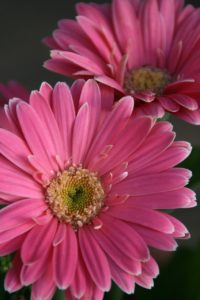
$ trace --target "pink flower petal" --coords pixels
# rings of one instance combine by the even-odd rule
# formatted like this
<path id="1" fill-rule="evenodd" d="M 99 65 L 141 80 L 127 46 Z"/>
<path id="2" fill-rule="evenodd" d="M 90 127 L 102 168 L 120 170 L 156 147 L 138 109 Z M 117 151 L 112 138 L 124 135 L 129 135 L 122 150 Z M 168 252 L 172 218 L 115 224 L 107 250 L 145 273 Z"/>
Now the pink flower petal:
<path id="1" fill-rule="evenodd" d="M 174 232 L 174 226 L 166 216 L 160 212 L 154 211 L 146 208 L 138 207 L 133 208 L 127 205 L 125 206 L 117 207 L 117 208 L 113 206 L 113 207 L 109 209 L 108 213 L 117 219 L 125 220 L 124 221 L 142 225 L 143 226 L 165 233 L 170 234 Z"/>
<path id="2" fill-rule="evenodd" d="M 95 240 L 90 233 L 90 232 L 85 226 L 84 228 L 79 230 L 79 240 L 81 252 L 86 265 L 89 272 L 94 281 L 99 288 L 105 291 L 109 290 L 111 286 L 110 275 L 110 270 L 107 259 L 104 253 L 101 249 L 97 242 Z"/>
<path id="3" fill-rule="evenodd" d="M 17 291 L 22 288 L 22 285 L 20 281 L 20 272 L 22 265 L 21 259 L 20 258 L 20 254 L 18 253 L 15 257 L 12 263 L 12 267 L 11 268 L 7 273 L 5 279 L 5 284 L 4 282 L 5 290 L 6 290 L 10 293 L 13 293 Z"/>
<path id="4" fill-rule="evenodd" d="M 16 227 L 6 231 L 2 232 L 0 232 L 0 243 L 2 244 L 10 241 L 18 237 L 23 234 L 28 232 L 30 230 L 35 227 L 35 223 L 32 221 L 27 221 L 25 224 L 19 225 Z"/>
<path id="5" fill-rule="evenodd" d="M 77 239 L 75 234 L 71 226 L 71 225 L 66 226 L 66 234 L 64 239 L 59 245 L 55 246 L 54 250 L 53 259 L 53 266 L 55 281 L 57 286 L 61 289 L 66 289 L 71 283 L 74 277 L 75 272 L 77 265 L 77 258 L 78 254 L 77 247 Z"/>
<path id="6" fill-rule="evenodd" d="M 133 197 L 129 197 L 126 201 L 127 205 L 130 206 L 144 207 L 152 209 L 173 209 L 180 208 L 191 207 L 195 206 L 195 193 L 190 190 L 186 188 L 182 188 L 180 189 L 163 193 L 154 194 L 150 195 L 139 196 Z"/>
<path id="7" fill-rule="evenodd" d="M 32 287 L 32 296 L 33 300 L 37 300 L 39 299 L 46 300 L 51 300 L 55 292 L 56 287 L 53 279 L 52 272 L 52 268 L 51 264 L 48 264 L 46 268 L 46 269 L 45 273 L 41 276 L 39 280 L 34 283 Z"/>
<path id="8" fill-rule="evenodd" d="M 46 267 L 48 265 L 48 261 L 52 259 L 53 258 L 49 255 L 48 254 L 50 253 L 46 253 L 40 257 L 40 259 L 33 263 L 27 265 L 23 265 L 21 270 L 20 277 L 21 283 L 26 286 L 32 284 L 41 278 L 44 273 L 45 273 Z"/>
<path id="9" fill-rule="evenodd" d="M 49 135 L 49 133 L 47 129 L 42 122 L 39 116 L 31 106 L 26 104 L 22 102 L 18 104 L 17 111 L 18 116 L 21 127 L 25 138 L 33 154 L 34 154 L 39 157 L 41 161 L 46 166 L 44 167 L 49 168 L 49 173 L 52 168 L 54 169 L 55 165 L 55 161 L 53 159 L 55 156 L 54 147 L 53 149 L 52 141 Z"/>
<path id="10" fill-rule="evenodd" d="M 30 199 L 26 199 L 24 200 L 18 201 L 0 210 L 0 232 L 5 232 L 3 231 L 9 230 L 18 226 L 18 225 L 22 225 L 34 217 L 36 217 L 42 214 L 47 208 L 44 202 L 45 201 L 40 200 Z"/>
<path id="11" fill-rule="evenodd" d="M 61 135 L 59 130 L 58 125 L 54 116 L 52 110 L 46 100 L 39 92 L 35 91 L 31 93 L 30 100 L 30 104 L 34 109 L 35 110 L 42 121 L 47 131 L 51 141 L 52 141 L 51 146 L 52 147 L 48 149 L 54 156 L 59 155 L 63 162 L 64 156 L 64 150 Z"/>
<path id="12" fill-rule="evenodd" d="M 20 248 L 24 240 L 25 236 L 26 235 L 23 235 L 19 236 L 13 239 L 6 243 L 0 244 L 0 254 L 1 256 L 5 256 L 10 254 L 14 252 Z"/>
<path id="13" fill-rule="evenodd" d="M 65 154 L 65 160 L 68 160 L 71 155 L 72 148 L 71 150 L 72 127 L 75 119 L 75 113 L 73 101 L 72 96 L 70 90 L 66 84 L 64 83 L 58 83 L 55 87 L 53 92 L 52 107 L 58 126 L 60 130 L 62 141 L 64 146 Z"/>
<path id="14" fill-rule="evenodd" d="M 157 230 L 153 230 L 153 229 L 135 224 L 133 224 L 133 228 L 140 234 L 148 245 L 149 246 L 158 249 L 166 251 L 175 251 L 178 245 L 177 244 L 173 238 L 172 235 L 167 234 L 169 235 L 164 234 Z"/>
<path id="15" fill-rule="evenodd" d="M 35 262 L 43 255 L 48 251 L 52 244 L 55 234 L 57 226 L 57 220 L 52 219 L 49 223 L 48 223 L 42 226 L 36 225 L 28 234 L 23 244 L 21 251 L 21 255 L 23 262 L 23 263 L 28 264 Z"/>

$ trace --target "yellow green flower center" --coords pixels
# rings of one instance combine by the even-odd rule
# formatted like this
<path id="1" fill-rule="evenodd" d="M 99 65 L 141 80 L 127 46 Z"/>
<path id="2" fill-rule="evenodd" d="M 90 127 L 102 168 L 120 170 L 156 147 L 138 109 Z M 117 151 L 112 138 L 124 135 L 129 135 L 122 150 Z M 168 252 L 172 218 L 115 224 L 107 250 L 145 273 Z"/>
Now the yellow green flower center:
<path id="1" fill-rule="evenodd" d="M 170 76 L 166 71 L 156 68 L 145 66 L 147 67 L 143 67 L 136 69 L 134 69 L 127 73 L 125 77 L 124 83 L 124 87 L 126 91 L 131 93 L 136 92 L 140 92 L 151 91 L 157 94 L 161 94 L 167 84 L 171 81 L 171 77 Z"/>
<path id="2" fill-rule="evenodd" d="M 104 196 L 105 196 L 103 188 L 97 174 L 81 167 L 82 166 L 71 166 L 66 170 L 59 174 L 50 182 L 46 189 L 46 201 L 49 207 L 52 212 L 61 222 L 70 223 L 75 229 L 91 222 L 92 218 L 94 218 L 99 212 L 103 206 L 104 202 Z"/>

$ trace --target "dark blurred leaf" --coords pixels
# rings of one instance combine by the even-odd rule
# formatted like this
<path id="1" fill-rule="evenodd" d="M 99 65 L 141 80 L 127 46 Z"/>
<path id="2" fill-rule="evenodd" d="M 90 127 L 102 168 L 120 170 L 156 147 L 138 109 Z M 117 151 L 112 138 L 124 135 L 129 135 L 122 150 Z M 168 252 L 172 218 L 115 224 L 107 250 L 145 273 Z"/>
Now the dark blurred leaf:
<path id="1" fill-rule="evenodd" d="M 58 289 L 54 297 L 53 296 L 53 300 L 64 300 L 65 298 L 64 299 L 64 295 L 63 291 L 59 290 Z"/>
<path id="2" fill-rule="evenodd" d="M 145 300 L 175 300 L 179 299 L 184 300 L 200 300 L 200 246 L 195 250 L 183 249 L 179 249 L 174 256 L 172 260 L 168 265 L 161 269 L 159 277 L 155 281 L 155 287 L 151 290 L 146 290 L 139 287 L 136 288 L 135 296 L 128 296 L 124 299 Z"/>
<path id="3" fill-rule="evenodd" d="M 193 187 L 199 184 L 200 184 L 200 147 L 198 146 L 199 147 L 195 146 L 197 147 L 193 147 L 192 153 L 190 155 L 180 166 L 188 169 L 192 171 L 193 175 L 188 186 L 191 187 Z"/>

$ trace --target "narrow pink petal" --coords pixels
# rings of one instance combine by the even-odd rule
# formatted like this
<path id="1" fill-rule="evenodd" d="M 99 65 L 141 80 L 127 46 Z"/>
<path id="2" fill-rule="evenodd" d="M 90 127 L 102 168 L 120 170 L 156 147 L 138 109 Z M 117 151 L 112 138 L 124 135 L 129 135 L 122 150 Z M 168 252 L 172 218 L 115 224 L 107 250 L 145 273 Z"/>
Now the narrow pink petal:
<path id="1" fill-rule="evenodd" d="M 46 82 L 42 82 L 42 83 L 39 89 L 39 93 L 42 95 L 49 105 L 51 104 L 51 101 L 53 89 L 51 85 Z"/>
<path id="2" fill-rule="evenodd" d="M 72 127 L 75 119 L 75 110 L 72 96 L 69 87 L 64 83 L 57 83 L 55 87 L 53 92 L 52 105 L 52 109 L 54 113 L 60 132 L 64 147 L 65 153 L 65 159 L 68 160 L 71 155 L 72 148 L 71 150 Z"/>
<path id="3" fill-rule="evenodd" d="M 89 272 L 92 278 L 96 284 L 99 288 L 105 291 L 109 290 L 111 286 L 111 279 L 110 270 L 107 259 L 104 253 L 98 244 L 92 236 L 88 228 L 84 227 L 84 228 L 79 230 L 79 240 L 81 252 L 86 265 Z"/>
<path id="4" fill-rule="evenodd" d="M 142 31 L 144 43 L 145 56 L 145 64 L 148 65 L 155 65 L 156 59 L 156 49 L 161 48 L 161 23 L 159 10 L 158 6 L 158 2 L 155 0 L 150 1 L 144 2 L 143 9 L 141 15 L 141 25 L 143 32 Z M 142 25 L 143 23 L 144 25 L 143 27 Z"/>
<path id="5" fill-rule="evenodd" d="M 164 19 L 165 24 L 167 41 L 166 46 L 166 51 L 168 51 L 171 45 L 174 32 L 175 18 L 175 2 L 177 1 L 172 0 L 168 0 L 170 1 L 160 1 L 160 10 L 162 15 Z"/>
<path id="6" fill-rule="evenodd" d="M 80 97 L 82 90 L 82 89 L 85 84 L 85 80 L 81 79 L 76 79 L 78 80 L 74 81 L 71 87 L 71 92 L 74 104 L 74 106 L 76 110 L 77 112 L 78 110 L 78 109 L 80 105 L 79 106 Z"/>
<path id="7" fill-rule="evenodd" d="M 70 286 L 72 293 L 75 297 L 79 299 L 80 298 L 85 294 L 86 290 L 87 281 L 86 278 L 86 274 L 87 272 L 83 262 L 81 256 L 79 255 L 77 263 L 77 267 L 75 273 L 74 278 Z"/>
<path id="8" fill-rule="evenodd" d="M 192 191 L 184 187 L 180 189 L 163 193 L 148 195 L 132 197 L 129 197 L 127 201 L 126 202 L 128 206 L 135 206 L 144 207 L 152 209 L 170 209 L 183 208 L 190 207 L 190 205 L 195 206 L 195 193 Z"/>
<path id="9" fill-rule="evenodd" d="M 83 16 L 89 20 L 91 20 L 93 24 L 98 24 L 98 28 L 105 45 L 104 46 L 108 47 L 112 53 L 114 60 L 119 61 L 121 57 L 121 53 L 118 47 L 114 34 L 112 30 L 112 23 L 110 17 L 110 6 L 93 4 L 82 3 L 78 3 L 76 6 L 77 13 L 81 16 Z M 99 51 L 99 43 L 97 43 L 93 45 L 96 47 L 97 51 Z M 87 36 L 90 38 L 94 36 L 91 34 Z M 103 49 L 100 49 L 100 54 L 102 50 Z"/>
<path id="10" fill-rule="evenodd" d="M 103 150 L 104 147 L 113 143 L 114 142 L 114 138 L 118 137 L 118 135 L 125 125 L 132 112 L 134 103 L 132 97 L 127 96 L 127 97 L 122 98 L 117 104 L 112 111 L 107 117 L 102 125 L 101 129 L 96 136 L 91 147 L 87 157 L 87 161 L 89 159 L 91 162 L 91 154 L 93 157 L 97 154 L 99 155 Z"/>
<path id="11" fill-rule="evenodd" d="M 32 284 L 38 280 L 44 273 L 48 264 L 48 262 L 53 258 L 47 253 L 46 253 L 40 257 L 40 259 L 35 262 L 28 265 L 23 265 L 20 275 L 20 279 L 22 284 L 26 286 Z"/>
<path id="12" fill-rule="evenodd" d="M 96 75 L 102 74 L 103 72 L 102 67 L 103 69 L 103 64 L 102 66 L 98 64 L 98 65 L 89 58 L 82 56 L 72 52 L 66 51 L 59 51 L 58 54 L 60 57 L 65 59 L 71 63 L 72 63 L 78 66 L 91 72 Z"/>
<path id="13" fill-rule="evenodd" d="M 31 93 L 30 100 L 30 104 L 34 109 L 35 110 L 42 121 L 44 126 L 45 126 L 49 136 L 50 141 L 51 139 L 51 144 L 52 150 L 48 149 L 54 156 L 58 155 L 60 156 L 62 161 L 63 161 L 64 157 L 64 150 L 61 135 L 59 130 L 58 125 L 54 116 L 51 108 L 44 97 L 39 93 L 39 92 L 35 91 Z"/>
<path id="14" fill-rule="evenodd" d="M 166 110 L 170 112 L 173 112 L 174 113 L 179 111 L 180 107 L 176 102 L 169 98 L 169 96 L 159 96 L 158 99 L 160 103 L 164 108 Z"/>
<path id="15" fill-rule="evenodd" d="M 79 24 L 82 29 L 90 39 L 93 45 L 97 47 L 97 51 L 98 51 L 100 56 L 106 61 L 109 62 L 110 57 L 111 55 L 112 49 L 109 49 L 108 45 L 105 42 L 103 36 L 102 38 L 102 33 L 99 27 L 99 24 L 96 23 L 96 21 L 94 22 L 90 19 L 84 16 L 78 16 L 77 19 L 78 24 Z M 97 46 L 98 44 L 98 48 Z"/>
<path id="16" fill-rule="evenodd" d="M 141 275 L 137 276 L 135 276 L 135 282 L 142 287 L 147 289 L 151 289 L 154 285 L 154 283 L 152 277 L 142 273 Z"/>
<path id="17" fill-rule="evenodd" d="M 64 239 L 59 245 L 55 246 L 54 250 L 53 259 L 53 269 L 55 281 L 57 286 L 61 289 L 66 289 L 71 283 L 74 277 L 75 272 L 77 265 L 77 259 L 78 255 L 77 246 L 77 238 L 75 233 L 71 226 L 71 225 L 66 226 L 66 234 Z"/>
<path id="18" fill-rule="evenodd" d="M 153 276 L 151 277 L 156 278 L 159 274 L 159 268 L 157 263 L 152 256 L 151 256 L 149 260 L 147 262 L 143 263 L 143 272 L 149 276 Z"/>
<path id="19" fill-rule="evenodd" d="M 189 122 L 190 124 L 199 125 L 200 125 L 200 109 L 199 109 L 195 111 L 182 110 L 174 114 L 185 121 Z"/>
<path id="20" fill-rule="evenodd" d="M 66 231 L 67 227 L 65 223 L 60 223 L 57 228 L 57 229 L 53 242 L 53 246 L 55 247 L 59 245 L 64 240 L 66 236 Z"/>
<path id="21" fill-rule="evenodd" d="M 113 168 L 121 162 L 128 160 L 131 155 L 132 154 L 137 150 L 144 141 L 146 137 L 150 131 L 152 126 L 153 126 L 153 121 L 151 118 L 147 117 L 141 117 L 136 119 L 132 118 L 124 129 L 121 134 L 123 137 L 123 139 L 119 139 L 116 143 L 108 157 L 108 159 L 103 162 L 101 162 L 99 167 L 98 168 L 98 172 L 102 175 Z M 132 130 L 134 127 L 134 131 Z M 140 134 L 137 133 L 140 132 Z"/>
<path id="22" fill-rule="evenodd" d="M 112 88 L 103 84 L 100 83 L 98 84 L 100 88 L 101 96 L 102 108 L 107 110 L 111 110 L 114 103 L 114 92 Z"/>
<path id="23" fill-rule="evenodd" d="M 112 278 L 114 281 L 125 293 L 130 294 L 134 293 L 135 288 L 135 284 L 133 275 L 131 275 L 125 272 L 120 268 L 119 268 L 117 264 L 116 264 L 110 260 L 110 264 L 111 274 Z"/>
<path id="24" fill-rule="evenodd" d="M 150 174 L 133 177 L 128 180 L 119 183 L 114 187 L 113 192 L 118 193 L 121 191 L 125 190 L 127 194 L 133 196 L 150 195 L 156 193 L 171 191 L 181 188 L 187 184 L 190 177 L 191 177 L 191 173 L 189 171 L 185 173 L 182 171 L 178 169 L 171 169 L 160 173 Z"/>
<path id="25" fill-rule="evenodd" d="M 143 105 L 141 105 L 134 110 L 134 116 L 141 116 L 145 115 L 154 117 L 155 118 L 162 118 L 164 116 L 165 112 L 165 111 L 161 105 L 160 103 L 156 102 L 152 102 L 150 103 L 146 103 Z"/>
<path id="26" fill-rule="evenodd" d="M 6 116 L 7 116 L 9 127 L 8 129 L 10 130 L 10 128 L 12 132 L 21 137 L 21 131 L 18 120 L 16 112 L 16 108 L 19 102 L 23 101 L 18 98 L 14 98 L 10 100 L 9 99 L 8 105 L 5 105 L 4 108 Z M 3 127 L 4 129 L 4 126 Z"/>
<path id="27" fill-rule="evenodd" d="M 30 230 L 35 227 L 35 222 L 33 221 L 29 221 L 24 224 L 20 225 L 19 225 L 16 227 L 6 231 L 0 233 L 0 243 L 2 244 L 10 241 L 21 235 L 22 235 Z"/>
<path id="28" fill-rule="evenodd" d="M 171 99 L 177 103 L 181 106 L 189 110 L 194 111 L 198 109 L 199 107 L 198 102 L 193 98 L 186 95 L 178 94 L 174 94 L 176 95 L 171 95 L 169 96 L 170 98 Z"/>
<path id="29" fill-rule="evenodd" d="M 53 279 L 52 272 L 52 267 L 50 263 L 49 263 L 46 268 L 46 270 L 45 272 L 40 279 L 35 282 L 32 287 L 32 298 L 35 300 L 51 300 L 55 292 L 56 287 Z"/>
<path id="30" fill-rule="evenodd" d="M 175 230 L 173 234 L 174 237 L 177 238 L 189 238 L 190 236 L 190 235 L 187 229 L 184 225 L 184 224 L 174 217 L 170 215 L 167 215 L 167 217 L 174 226 Z"/>
<path id="31" fill-rule="evenodd" d="M 2 232 L 16 227 L 25 223 L 34 217 L 36 217 L 40 215 L 46 210 L 47 210 L 47 206 L 45 205 L 44 201 L 40 200 L 30 199 L 26 199 L 24 200 L 18 201 L 12 204 L 11 204 L 0 210 L 0 232 Z"/>
<path id="32" fill-rule="evenodd" d="M 18 197 L 26 198 L 39 199 L 43 199 L 43 190 L 41 186 L 29 176 L 25 173 L 19 170 L 18 168 L 11 164 L 7 163 L 1 159 L 0 160 L 0 187 L 1 193 L 12 195 L 14 201 L 18 199 Z M 16 187 L 12 190 L 11 187 Z"/>
<path id="33" fill-rule="evenodd" d="M 3 129 L 0 129 L 0 146 L 1 148 L 0 153 L 14 164 L 20 168 L 24 171 L 30 173 L 28 174 L 32 174 L 33 170 L 33 168 L 29 165 L 27 157 L 31 154 L 30 150 L 22 139 L 10 132 Z"/>
<path id="34" fill-rule="evenodd" d="M 43 66 L 48 70 L 56 72 L 62 74 L 66 76 L 66 75 L 68 76 L 77 72 L 81 69 L 80 68 L 74 64 L 69 62 L 64 58 L 57 58 L 57 55 L 56 56 L 54 52 L 51 52 L 52 59 L 50 59 L 44 62 Z M 57 50 L 56 53 L 57 54 Z"/>
<path id="35" fill-rule="evenodd" d="M 20 124 L 25 138 L 33 154 L 39 157 L 42 162 L 44 163 L 45 167 L 49 168 L 49 173 L 51 169 L 55 167 L 55 162 L 53 159 L 55 156 L 54 148 L 53 147 L 51 138 L 48 131 L 41 120 L 39 116 L 33 108 L 25 103 L 22 102 L 18 104 L 17 108 L 17 112 Z"/>
<path id="36" fill-rule="evenodd" d="M 22 285 L 20 281 L 20 273 L 22 265 L 21 259 L 20 258 L 20 254 L 18 253 L 15 257 L 12 263 L 12 267 L 11 268 L 7 273 L 5 277 L 5 284 L 4 282 L 5 290 L 6 290 L 10 293 L 13 293 L 17 291 L 22 288 Z"/>
<path id="37" fill-rule="evenodd" d="M 53 219 L 48 223 L 42 226 L 37 225 L 30 231 L 25 240 L 22 247 L 21 252 L 23 263 L 28 264 L 35 262 L 46 252 L 52 247 L 52 243 L 54 238 L 57 226 L 57 220 Z"/>
<path id="38" fill-rule="evenodd" d="M 149 209 L 140 207 L 136 207 L 134 208 L 127 205 L 125 206 L 118 207 L 112 206 L 107 213 L 118 219 L 124 220 L 124 221 L 142 225 L 143 226 L 165 233 L 170 234 L 174 232 L 174 227 L 172 223 L 163 213 Z"/>
<path id="39" fill-rule="evenodd" d="M 142 226 L 135 224 L 133 224 L 133 228 L 140 234 L 148 245 L 149 246 L 158 249 L 166 251 L 175 251 L 177 247 L 178 246 L 176 242 L 173 238 L 172 235 L 168 234 L 161 233 L 160 231 L 154 230 L 150 228 Z"/>
<path id="40" fill-rule="evenodd" d="M 72 159 L 73 163 L 77 165 L 83 162 L 86 152 L 87 140 L 89 133 L 89 124 L 90 126 L 89 119 L 89 108 L 88 103 L 84 103 L 79 110 L 75 120 L 73 135 L 72 154 Z"/>
<path id="41" fill-rule="evenodd" d="M 169 147 L 173 142 L 175 137 L 175 133 L 171 132 L 172 128 L 171 129 L 171 124 L 167 122 L 161 123 L 163 122 L 157 122 L 159 123 L 155 123 L 155 125 L 148 136 L 145 141 L 136 152 L 132 155 L 128 170 L 130 175 L 131 174 L 136 172 L 136 170 L 138 174 L 140 169 L 141 170 L 150 162 L 155 161 L 157 156 L 162 155 L 160 154 Z M 141 174 L 143 174 L 142 171 Z"/>
<path id="42" fill-rule="evenodd" d="M 117 90 L 123 94 L 124 94 L 124 91 L 122 86 L 115 80 L 110 77 L 103 75 L 101 76 L 95 76 L 95 79 L 96 81 L 106 85 Z"/>
<path id="43" fill-rule="evenodd" d="M 124 240 L 123 237 L 119 237 L 119 234 L 117 239 L 112 238 L 112 236 L 107 233 L 105 228 L 105 231 L 101 230 L 91 231 L 91 232 L 101 247 L 105 252 L 107 254 L 107 258 L 110 265 L 110 260 L 111 258 L 111 263 L 114 262 L 118 265 L 119 269 L 120 268 L 125 272 L 131 275 L 137 275 L 141 273 L 141 263 L 139 260 L 135 260 L 132 255 L 132 251 L 133 247 L 130 242 L 129 244 L 129 240 L 128 238 L 129 247 L 132 247 L 130 253 L 126 252 L 125 254 L 123 244 L 119 243 L 122 239 L 124 244 Z M 124 230 L 123 235 L 126 234 Z M 102 228 L 102 230 L 105 225 L 105 223 Z M 130 226 L 129 229 L 130 231 Z"/>
<path id="44" fill-rule="evenodd" d="M 157 158 L 150 162 L 145 165 L 138 170 L 139 173 L 143 170 L 142 172 L 148 174 L 148 173 L 157 172 L 161 172 L 167 169 L 169 169 L 177 165 L 181 162 L 188 157 L 191 152 L 192 148 L 190 144 L 186 142 L 174 142 L 168 149 L 160 154 Z"/>
<path id="45" fill-rule="evenodd" d="M 90 79 L 91 80 L 87 80 L 82 89 L 80 96 L 79 104 L 80 106 L 84 104 L 84 103 L 88 103 L 88 107 L 89 111 L 88 112 L 88 116 L 89 128 L 87 136 L 86 148 L 85 150 L 86 152 L 93 138 L 94 133 L 96 133 L 96 131 L 98 124 L 99 119 L 101 112 L 101 97 L 100 90 L 97 84 L 94 80 Z"/>
<path id="46" fill-rule="evenodd" d="M 1 256 L 5 256 L 11 254 L 20 248 L 24 240 L 25 236 L 26 235 L 23 235 L 19 236 L 13 239 L 6 243 L 2 244 L 0 244 L 0 254 Z"/>
<path id="47" fill-rule="evenodd" d="M 126 248 L 127 250 L 126 255 L 133 259 L 137 260 L 146 261 L 149 257 L 149 251 L 143 239 L 139 236 L 135 230 L 130 227 L 127 223 L 120 220 L 116 220 L 116 219 L 111 217 L 111 212 L 108 217 L 106 214 L 105 214 L 101 216 L 101 220 L 103 221 L 103 225 L 101 230 L 97 231 L 98 232 L 102 230 L 102 231 L 105 235 L 109 235 L 110 238 L 115 245 L 122 250 L 122 248 L 126 239 Z M 111 226 L 112 223 L 115 223 L 115 226 Z M 111 208 L 109 211 L 110 212 Z"/>

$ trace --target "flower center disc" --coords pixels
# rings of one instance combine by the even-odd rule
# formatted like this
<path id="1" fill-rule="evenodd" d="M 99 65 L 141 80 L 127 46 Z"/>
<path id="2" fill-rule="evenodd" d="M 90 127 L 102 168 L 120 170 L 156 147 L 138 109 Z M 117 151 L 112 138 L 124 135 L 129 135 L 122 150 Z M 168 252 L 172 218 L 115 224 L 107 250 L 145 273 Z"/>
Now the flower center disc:
<path id="1" fill-rule="evenodd" d="M 80 167 L 72 166 L 68 169 L 57 175 L 57 177 L 52 180 L 46 189 L 46 201 L 54 215 L 62 222 L 69 223 L 76 229 L 83 226 L 83 224 L 87 224 L 90 223 L 91 219 L 97 215 L 102 207 L 104 203 L 104 191 L 100 181 L 96 174 Z"/>
<path id="2" fill-rule="evenodd" d="M 171 81 L 171 77 L 170 76 L 167 72 L 157 68 L 147 67 L 141 67 L 143 68 L 134 69 L 127 73 L 125 77 L 124 86 L 125 90 L 128 92 L 140 92 L 151 91 L 157 94 L 161 94 L 167 84 Z"/>

